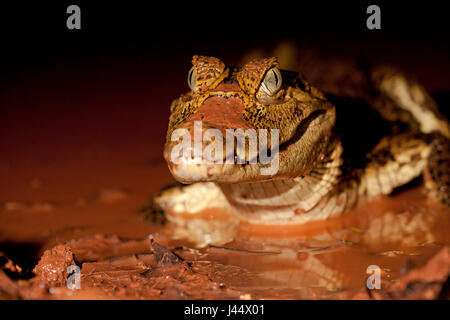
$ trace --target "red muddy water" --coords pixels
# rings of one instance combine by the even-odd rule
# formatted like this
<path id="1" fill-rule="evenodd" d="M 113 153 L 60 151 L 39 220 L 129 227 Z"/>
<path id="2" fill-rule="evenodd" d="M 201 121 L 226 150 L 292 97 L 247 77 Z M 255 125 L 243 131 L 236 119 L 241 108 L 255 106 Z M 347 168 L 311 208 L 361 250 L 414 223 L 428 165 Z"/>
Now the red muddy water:
<path id="1" fill-rule="evenodd" d="M 170 72 L 159 73 L 158 84 L 152 87 L 152 71 L 149 66 L 126 64 L 121 68 L 111 70 L 106 66 L 88 66 L 78 70 L 69 68 L 70 72 L 34 70 L 11 81 L 2 89 L 0 119 L 0 298 L 83 299 L 259 299 L 322 299 L 443 297 L 441 288 L 449 274 L 450 210 L 430 201 L 419 183 L 360 207 L 338 218 L 296 226 L 276 226 L 254 225 L 239 221 L 223 212 L 205 212 L 200 218 L 214 227 L 215 245 L 200 247 L 211 234 L 189 227 L 189 217 L 184 217 L 186 230 L 172 225 L 158 226 L 146 221 L 139 210 L 152 194 L 174 181 L 162 156 L 170 101 L 186 89 L 182 65 L 160 65 Z M 374 294 L 366 289 L 367 268 L 372 265 L 380 266 L 382 290 Z M 66 287 L 67 267 L 74 264 L 81 268 L 81 290 L 71 290 Z M 414 286 L 404 289 L 412 281 L 422 284 L 422 289 Z M 438 278 L 428 279 L 431 273 Z"/>

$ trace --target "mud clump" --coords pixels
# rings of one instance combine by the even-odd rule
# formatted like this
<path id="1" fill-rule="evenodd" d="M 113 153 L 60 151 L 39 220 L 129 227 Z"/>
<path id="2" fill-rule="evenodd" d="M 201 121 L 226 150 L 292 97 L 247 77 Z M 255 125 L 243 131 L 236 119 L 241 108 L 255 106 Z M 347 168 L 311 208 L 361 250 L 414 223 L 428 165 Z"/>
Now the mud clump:
<path id="1" fill-rule="evenodd" d="M 69 274 L 68 274 L 67 270 L 70 265 L 75 265 L 74 256 L 71 248 L 67 246 L 63 245 L 58 245 L 50 249 L 45 251 L 35 268 L 33 270 L 40 282 L 44 284 L 48 287 L 55 287 L 65 285 Z"/>
<path id="2" fill-rule="evenodd" d="M 15 280 L 6 273 L 16 268 L 13 262 L 4 257 L 4 263 L 0 265 L 0 298 L 7 299 L 224 299 L 238 299 L 248 293 L 228 287 L 224 283 L 226 278 L 230 278 L 232 274 L 221 274 L 214 264 L 198 262 L 194 260 L 184 259 L 189 256 L 189 250 L 179 248 L 175 254 L 167 245 L 168 240 L 165 235 L 152 235 L 148 238 L 134 239 L 122 239 L 116 235 L 98 235 L 74 239 L 44 251 L 38 263 L 33 270 L 35 276 L 28 280 L 23 279 Z M 75 264 L 75 260 L 79 265 L 78 286 L 66 287 L 66 283 L 71 274 L 67 272 L 68 267 Z"/>

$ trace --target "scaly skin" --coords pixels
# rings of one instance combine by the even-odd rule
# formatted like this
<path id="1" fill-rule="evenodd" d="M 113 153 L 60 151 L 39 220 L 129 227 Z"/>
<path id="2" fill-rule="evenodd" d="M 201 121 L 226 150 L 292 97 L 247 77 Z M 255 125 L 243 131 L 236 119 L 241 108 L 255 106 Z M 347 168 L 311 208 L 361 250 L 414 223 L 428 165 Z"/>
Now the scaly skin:
<path id="1" fill-rule="evenodd" d="M 440 114 L 434 101 L 420 85 L 401 74 L 389 69 L 377 69 L 370 73 L 366 100 L 389 123 L 392 130 L 382 135 L 368 152 L 364 153 L 363 145 L 351 148 L 348 142 L 352 137 L 341 133 L 340 128 L 346 127 L 339 120 L 339 113 L 345 116 L 346 108 L 336 107 L 325 95 L 306 81 L 302 75 L 293 72 L 278 70 L 276 58 L 254 60 L 240 68 L 229 68 L 217 58 L 194 56 L 190 83 L 192 90 L 176 99 L 172 104 L 164 156 L 175 179 L 190 186 L 168 189 L 154 199 L 155 206 L 163 209 L 169 216 L 175 212 L 197 213 L 209 209 L 220 208 L 234 213 L 243 219 L 265 223 L 303 223 L 336 215 L 358 204 L 389 193 L 425 172 L 426 185 L 432 196 L 449 206 L 450 132 L 448 122 Z M 195 120 L 204 123 L 203 130 L 214 128 L 224 133 L 226 129 L 279 129 L 279 170 L 269 176 L 260 173 L 265 166 L 259 163 L 238 163 L 211 164 L 202 158 L 200 163 L 193 164 L 188 158 L 176 164 L 172 158 L 172 151 L 178 142 L 171 139 L 174 130 L 181 128 L 193 131 Z M 246 143 L 246 154 L 248 159 L 249 149 Z M 365 135 L 362 131 L 352 135 Z M 202 141 L 204 148 L 208 142 Z"/>

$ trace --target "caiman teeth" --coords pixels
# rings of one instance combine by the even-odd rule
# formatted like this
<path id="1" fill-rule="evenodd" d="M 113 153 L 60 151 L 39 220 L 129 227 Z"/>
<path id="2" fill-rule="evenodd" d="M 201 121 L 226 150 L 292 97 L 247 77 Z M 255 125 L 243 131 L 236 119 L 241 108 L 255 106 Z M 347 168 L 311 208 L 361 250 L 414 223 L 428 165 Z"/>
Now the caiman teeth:
<path id="1" fill-rule="evenodd" d="M 247 165 L 254 164 L 256 163 L 256 159 L 246 160 L 245 159 L 243 163 L 238 163 L 238 156 L 236 155 L 234 155 L 234 163 L 232 164 L 239 165 L 241 167 L 243 167 Z M 240 160 L 242 160 L 241 158 Z"/>

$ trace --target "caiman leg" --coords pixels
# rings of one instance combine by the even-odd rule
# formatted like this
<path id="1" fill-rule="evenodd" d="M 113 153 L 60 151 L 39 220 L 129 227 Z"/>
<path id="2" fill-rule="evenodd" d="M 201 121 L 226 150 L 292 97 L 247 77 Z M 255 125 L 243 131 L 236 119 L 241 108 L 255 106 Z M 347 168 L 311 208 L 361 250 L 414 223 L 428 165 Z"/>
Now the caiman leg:
<path id="1" fill-rule="evenodd" d="M 367 183 L 369 194 L 377 193 L 381 189 L 382 193 L 389 193 L 393 186 L 402 181 L 405 183 L 418 174 L 420 169 L 424 168 L 425 185 L 431 196 L 446 205 L 450 206 L 449 196 L 450 192 L 450 127 L 448 122 L 438 109 L 436 103 L 423 87 L 413 80 L 392 69 L 386 68 L 380 68 L 371 73 L 371 81 L 376 91 L 376 96 L 373 105 L 383 117 L 390 121 L 399 121 L 409 124 L 412 130 L 419 134 L 415 137 L 411 138 L 399 136 L 383 141 L 374 151 L 377 155 L 395 156 L 399 164 L 404 163 L 404 169 L 397 171 L 397 165 L 385 159 L 379 159 L 381 163 L 385 163 L 384 167 L 377 164 L 377 156 L 368 170 L 366 181 L 377 178 L 381 183 Z M 386 145 L 390 145 L 388 152 Z M 375 175 L 373 171 L 380 171 Z"/>
<path id="2" fill-rule="evenodd" d="M 431 147 L 421 136 L 408 133 L 383 138 L 380 142 L 368 156 L 369 161 L 362 174 L 360 187 L 366 199 L 369 200 L 379 195 L 386 195 L 391 193 L 394 188 L 405 184 L 417 177 L 420 176 L 427 166 L 429 157 L 431 152 Z"/>
<path id="3" fill-rule="evenodd" d="M 372 104 L 383 117 L 389 121 L 400 121 L 408 124 L 411 128 L 414 131 L 426 134 L 439 133 L 448 139 L 450 138 L 450 127 L 448 122 L 444 116 L 440 113 L 435 101 L 422 86 L 410 78 L 391 68 L 377 68 L 371 74 L 371 83 L 376 92 Z"/>
<path id="4" fill-rule="evenodd" d="M 149 221 L 155 223 L 165 222 L 165 219 L 171 220 L 171 217 L 184 213 L 189 214 L 196 214 L 208 209 L 232 210 L 232 209 L 220 189 L 215 183 L 209 182 L 200 182 L 189 185 L 184 185 L 179 183 L 175 185 L 166 187 L 149 200 L 148 204 L 144 206 L 141 210 L 144 214 L 144 218 Z M 159 218 L 164 217 L 164 220 Z"/>
<path id="5" fill-rule="evenodd" d="M 438 200 L 445 205 L 450 206 L 450 141 L 441 135 L 432 136 L 431 147 L 431 151 L 429 155 L 427 168 L 424 173 L 426 187 L 429 191 L 431 197 Z"/>

